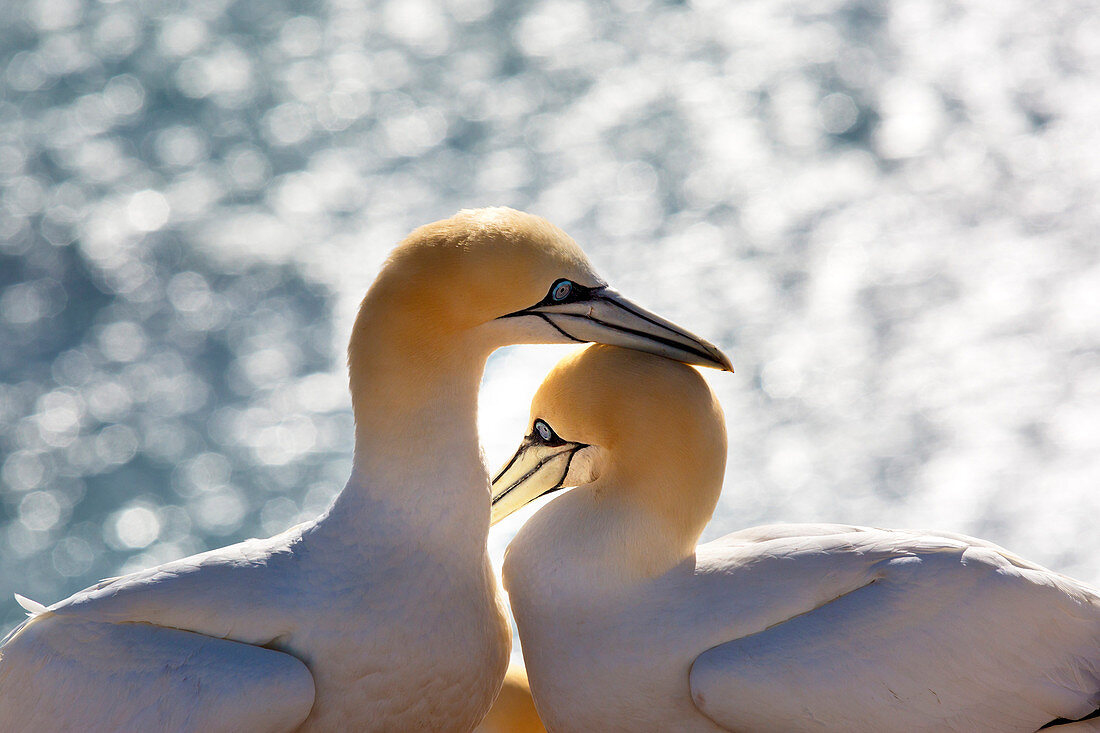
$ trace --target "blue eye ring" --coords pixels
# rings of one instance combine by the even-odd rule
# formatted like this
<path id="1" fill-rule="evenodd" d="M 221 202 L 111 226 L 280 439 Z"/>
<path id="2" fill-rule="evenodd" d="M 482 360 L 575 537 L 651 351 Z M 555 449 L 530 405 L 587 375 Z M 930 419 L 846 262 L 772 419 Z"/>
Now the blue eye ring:
<path id="1" fill-rule="evenodd" d="M 570 280 L 564 279 L 556 281 L 551 287 L 550 292 L 550 299 L 554 302 L 563 302 L 569 297 L 573 290 L 574 285 Z"/>
<path id="2" fill-rule="evenodd" d="M 539 437 L 544 442 L 550 442 L 556 439 L 556 435 L 551 427 L 543 419 L 538 419 L 534 421 L 533 428 L 533 433 Z"/>

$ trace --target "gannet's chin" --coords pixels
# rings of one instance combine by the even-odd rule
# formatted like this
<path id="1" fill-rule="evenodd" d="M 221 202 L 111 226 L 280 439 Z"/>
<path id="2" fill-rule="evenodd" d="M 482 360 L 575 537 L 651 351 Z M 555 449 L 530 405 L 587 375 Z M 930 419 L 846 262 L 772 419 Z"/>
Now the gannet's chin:
<path id="1" fill-rule="evenodd" d="M 543 300 L 529 307 L 506 314 L 498 319 L 540 320 L 555 330 L 564 340 L 579 343 L 592 342 L 625 347 L 652 353 L 686 363 L 733 371 L 730 359 L 711 343 L 637 305 L 607 286 L 586 287 L 567 280 L 557 280 Z"/>

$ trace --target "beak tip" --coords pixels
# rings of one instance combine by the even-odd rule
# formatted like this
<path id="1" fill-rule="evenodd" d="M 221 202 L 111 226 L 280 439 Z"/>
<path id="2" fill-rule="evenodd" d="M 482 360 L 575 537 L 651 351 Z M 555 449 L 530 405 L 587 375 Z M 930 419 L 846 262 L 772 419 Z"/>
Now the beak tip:
<path id="1" fill-rule="evenodd" d="M 710 347 L 709 351 L 710 351 L 718 368 L 722 371 L 734 372 L 734 367 L 729 357 L 717 348 L 708 344 Z"/>

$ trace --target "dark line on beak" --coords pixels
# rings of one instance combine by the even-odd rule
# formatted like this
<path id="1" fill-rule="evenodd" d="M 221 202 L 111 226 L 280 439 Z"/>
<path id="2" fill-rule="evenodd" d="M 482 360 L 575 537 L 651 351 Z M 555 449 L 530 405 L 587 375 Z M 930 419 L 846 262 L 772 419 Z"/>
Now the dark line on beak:
<path id="1" fill-rule="evenodd" d="M 498 473 L 492 480 L 491 484 L 495 484 L 515 463 L 521 454 L 527 449 L 530 444 L 526 438 L 510 460 Z"/>
<path id="2" fill-rule="evenodd" d="M 596 299 L 613 305 L 643 320 L 666 330 L 677 335 L 684 336 L 683 332 L 664 324 L 660 323 L 642 312 L 630 307 L 625 303 L 618 299 L 611 297 L 600 295 Z M 706 356 L 713 362 L 717 361 L 713 355 L 707 353 Z M 718 347 L 713 347 L 716 351 Z"/>
<path id="3" fill-rule="evenodd" d="M 531 309 L 526 309 L 499 316 L 498 319 L 526 316 L 532 316 L 540 318 L 565 337 L 577 343 L 588 343 L 590 342 L 575 337 L 564 330 L 552 321 L 546 314 L 532 311 Z M 531 306 L 533 308 L 540 306 Z"/>
<path id="4" fill-rule="evenodd" d="M 655 341 L 697 356 L 712 364 L 720 363 L 714 356 L 689 344 L 679 342 L 657 335 L 644 332 L 634 329 L 605 322 L 591 316 L 578 316 L 571 314 L 557 314 L 562 316 L 584 318 L 612 330 L 635 335 L 648 340 Z"/>
<path id="5" fill-rule="evenodd" d="M 561 334 L 575 342 L 580 343 L 589 343 L 583 340 L 578 339 L 567 332 L 551 320 L 547 314 L 541 313 L 533 314 L 538 316 L 543 320 L 550 325 Z"/>
<path id="6" fill-rule="evenodd" d="M 665 330 L 682 336 L 683 333 L 657 321 L 643 313 L 628 306 L 616 298 L 601 295 L 597 298 L 603 302 L 609 303 L 641 319 Z"/>
<path id="7" fill-rule="evenodd" d="M 564 454 L 568 454 L 565 472 L 554 487 L 535 497 L 541 496 L 561 488 L 566 477 L 573 458 L 578 451 L 587 446 L 587 444 L 575 444 L 573 448 L 566 451 L 560 451 L 540 461 L 530 470 L 493 499 L 490 504 L 494 505 L 501 500 L 513 490 L 530 478 L 548 463 Z M 519 451 L 508 464 L 511 465 L 522 451 Z M 503 475 L 504 471 L 497 476 Z"/>
<path id="8" fill-rule="evenodd" d="M 648 316 L 644 313 L 634 309 L 618 299 L 610 297 L 600 296 L 599 300 L 608 303 L 621 309 L 641 319 L 665 330 L 683 337 L 684 333 L 659 322 Z M 717 361 L 713 355 L 705 354 L 712 362 Z"/>
<path id="9" fill-rule="evenodd" d="M 556 300 L 552 297 L 553 286 L 542 300 L 526 308 L 497 317 L 504 318 L 525 315 L 536 315 L 530 311 L 541 307 L 557 305 L 562 305 L 593 300 L 594 296 L 608 289 L 606 284 L 588 287 L 574 283 L 574 287 L 569 296 L 562 300 Z"/>
<path id="10" fill-rule="evenodd" d="M 562 451 L 551 455 L 541 460 L 531 469 L 510 485 L 506 490 L 496 497 L 492 502 L 494 504 L 505 496 L 521 484 L 530 478 L 549 462 L 569 451 Z"/>
<path id="11" fill-rule="evenodd" d="M 549 314 L 531 310 L 544 305 L 540 303 L 530 308 L 503 315 L 497 318 L 505 318 L 525 316 L 534 316 L 539 317 L 562 335 L 576 343 L 591 343 L 591 341 L 578 338 L 569 333 L 551 319 L 551 315 L 586 319 L 612 330 L 631 334 L 675 348 L 703 359 L 708 363 L 725 367 L 715 356 L 689 343 L 683 343 L 662 336 L 608 323 L 594 317 L 567 313 L 553 313 Z M 611 304 L 668 332 L 687 339 L 686 334 L 656 321 L 636 311 L 613 299 L 598 296 L 590 299 Z M 594 290 L 598 292 L 604 290 L 606 286 Z"/>
<path id="12" fill-rule="evenodd" d="M 579 446 L 572 450 L 568 456 L 566 465 L 561 477 L 555 485 L 538 496 L 543 496 L 563 488 L 564 483 L 568 475 L 572 461 L 581 448 L 586 447 L 587 446 Z"/>

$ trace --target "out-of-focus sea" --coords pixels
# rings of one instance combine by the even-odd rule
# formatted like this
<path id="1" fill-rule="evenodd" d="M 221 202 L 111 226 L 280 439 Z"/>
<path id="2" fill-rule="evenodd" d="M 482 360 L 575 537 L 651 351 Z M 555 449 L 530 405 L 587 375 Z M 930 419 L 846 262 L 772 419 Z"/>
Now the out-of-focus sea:
<path id="1" fill-rule="evenodd" d="M 976 534 L 1085 581 L 1100 582 L 1100 19 L 1094 2 L 1002 0 L 752 0 L 727 2 L 417 0 L 300 2 L 282 0 L 7 0 L 0 23 L 0 626 L 22 617 L 12 591 L 50 603 L 101 578 L 285 527 L 321 511 L 347 477 L 352 430 L 342 355 L 355 307 L 389 248 L 412 228 L 470 206 L 505 204 L 543 214 L 572 233 L 618 290 L 723 346 L 738 372 L 707 375 L 726 407 L 730 445 L 726 491 L 706 538 L 765 521 L 821 521 L 936 528 Z M 563 348 L 527 347 L 499 351 L 486 369 L 480 425 L 490 465 L 507 459 L 523 431 L 530 395 Z M 492 532 L 496 558 L 523 516 Z"/>

